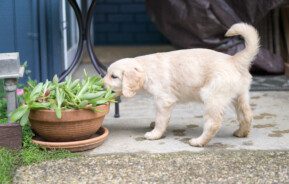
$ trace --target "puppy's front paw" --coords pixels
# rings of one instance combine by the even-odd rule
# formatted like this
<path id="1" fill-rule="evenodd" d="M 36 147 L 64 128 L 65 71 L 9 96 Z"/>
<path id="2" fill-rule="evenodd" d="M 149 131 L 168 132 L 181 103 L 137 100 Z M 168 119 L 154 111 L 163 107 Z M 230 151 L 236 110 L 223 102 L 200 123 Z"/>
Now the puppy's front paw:
<path id="1" fill-rule="evenodd" d="M 198 147 L 202 147 L 206 145 L 207 144 L 203 141 L 197 138 L 194 138 L 190 140 L 189 143 L 191 146 Z"/>
<path id="2" fill-rule="evenodd" d="M 153 140 L 160 139 L 162 137 L 162 133 L 161 133 L 157 131 L 153 130 L 154 131 L 147 132 L 144 136 L 145 138 L 149 140 Z"/>

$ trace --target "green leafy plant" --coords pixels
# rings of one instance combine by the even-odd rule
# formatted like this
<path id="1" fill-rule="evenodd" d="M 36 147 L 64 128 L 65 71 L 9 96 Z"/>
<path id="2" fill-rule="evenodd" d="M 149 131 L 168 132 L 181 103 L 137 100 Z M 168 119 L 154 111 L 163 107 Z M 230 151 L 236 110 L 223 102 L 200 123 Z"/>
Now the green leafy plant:
<path id="1" fill-rule="evenodd" d="M 13 183 L 11 182 L 12 178 L 12 173 L 16 168 L 17 167 L 16 165 L 18 158 L 17 152 L 13 151 L 3 148 L 0 147 L 0 181 L 1 181 L 0 183 Z"/>
<path id="2" fill-rule="evenodd" d="M 8 123 L 7 122 L 7 116 L 6 109 L 7 111 L 6 107 L 7 103 L 5 96 L 4 87 L 3 80 L 0 80 L 0 124 Z"/>
<path id="3" fill-rule="evenodd" d="M 22 104 L 12 113 L 11 118 L 12 122 L 20 120 L 21 126 L 25 125 L 29 122 L 28 118 L 31 110 L 48 109 L 54 110 L 56 114 L 57 118 L 61 118 L 62 114 L 60 113 L 64 110 L 73 109 L 85 109 L 95 111 L 97 106 L 105 104 L 112 102 L 115 102 L 115 96 L 111 89 L 107 88 L 107 89 L 104 88 L 104 84 L 102 78 L 98 76 L 87 76 L 85 71 L 85 77 L 81 82 L 79 79 L 73 80 L 69 76 L 65 81 L 59 82 L 58 76 L 54 76 L 53 80 L 39 83 L 35 81 L 29 80 L 26 87 L 24 87 L 24 93 L 22 97 Z"/>
<path id="4" fill-rule="evenodd" d="M 7 122 L 7 115 L 6 110 L 7 102 L 5 98 L 1 98 L 0 96 L 1 100 L 0 98 L 0 124 L 8 123 Z"/>
<path id="5" fill-rule="evenodd" d="M 8 120 L 7 115 L 8 117 L 7 110 L 7 99 L 5 97 L 4 85 L 4 81 L 2 78 L 0 81 L 0 124 L 7 124 L 8 122 Z M 29 74 L 30 76 L 31 71 L 29 70 L 28 69 L 28 65 L 26 60 L 22 65 L 25 69 L 24 75 L 28 77 L 30 80 Z M 22 99 L 21 96 L 18 96 L 19 94 L 17 92 L 18 90 L 22 90 L 23 84 L 19 83 L 17 83 L 17 88 L 16 92 L 17 94 L 17 99 L 18 101 Z"/>
<path id="6" fill-rule="evenodd" d="M 3 148 L 0 147 L 0 183 L 12 183 L 13 174 L 17 168 L 17 167 L 34 164 L 34 163 L 38 163 L 49 160 L 57 160 L 67 158 L 79 157 L 81 155 L 75 154 L 77 153 L 72 153 L 66 150 L 50 150 L 42 149 L 38 146 L 32 143 L 32 138 L 34 135 L 29 125 L 26 125 L 22 127 L 23 144 L 23 148 L 21 150 L 17 151 L 10 150 Z"/>

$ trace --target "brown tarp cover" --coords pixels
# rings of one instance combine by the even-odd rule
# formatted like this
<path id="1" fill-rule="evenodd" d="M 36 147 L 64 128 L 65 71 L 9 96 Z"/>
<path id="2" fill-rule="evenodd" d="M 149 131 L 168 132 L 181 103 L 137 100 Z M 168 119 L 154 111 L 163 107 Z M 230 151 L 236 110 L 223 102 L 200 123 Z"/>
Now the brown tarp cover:
<path id="1" fill-rule="evenodd" d="M 146 0 L 148 12 L 152 20 L 158 28 L 167 38 L 173 45 L 179 48 L 208 48 L 231 54 L 231 55 L 245 48 L 243 40 L 239 37 L 228 38 L 224 37 L 225 33 L 232 24 L 240 22 L 246 22 L 250 24 L 255 25 L 273 9 L 278 7 L 286 1 L 282 0 Z M 283 59 L 279 56 L 262 47 L 254 62 L 252 69 L 253 72 L 274 74 L 283 73 L 284 68 Z"/>

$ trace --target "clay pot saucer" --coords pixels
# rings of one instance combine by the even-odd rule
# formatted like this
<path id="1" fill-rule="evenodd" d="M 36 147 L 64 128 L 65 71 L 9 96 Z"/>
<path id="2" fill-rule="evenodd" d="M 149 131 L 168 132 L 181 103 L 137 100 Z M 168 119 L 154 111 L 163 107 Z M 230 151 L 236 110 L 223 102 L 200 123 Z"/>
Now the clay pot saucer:
<path id="1" fill-rule="evenodd" d="M 101 127 L 91 138 L 84 140 L 77 141 L 63 142 L 48 142 L 38 136 L 33 137 L 32 140 L 33 143 L 38 145 L 43 148 L 52 149 L 64 149 L 68 150 L 72 152 L 77 152 L 84 151 L 88 150 L 93 149 L 99 146 L 107 139 L 109 132 L 107 128 L 103 127 Z"/>

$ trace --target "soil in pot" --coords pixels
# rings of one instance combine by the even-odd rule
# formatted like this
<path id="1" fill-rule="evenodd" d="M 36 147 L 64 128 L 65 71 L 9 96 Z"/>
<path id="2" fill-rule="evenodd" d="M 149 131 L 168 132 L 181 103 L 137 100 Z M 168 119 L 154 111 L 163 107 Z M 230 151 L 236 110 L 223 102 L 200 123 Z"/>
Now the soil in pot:
<path id="1" fill-rule="evenodd" d="M 62 118 L 58 119 L 55 114 L 55 111 L 51 110 L 43 110 L 31 111 L 29 117 L 30 123 L 32 128 L 35 133 L 44 139 L 48 141 L 59 142 L 71 141 L 84 140 L 89 138 L 96 133 L 101 126 L 105 116 L 109 111 L 109 105 L 102 105 L 97 107 L 97 113 L 90 110 L 66 110 L 62 111 Z"/>

